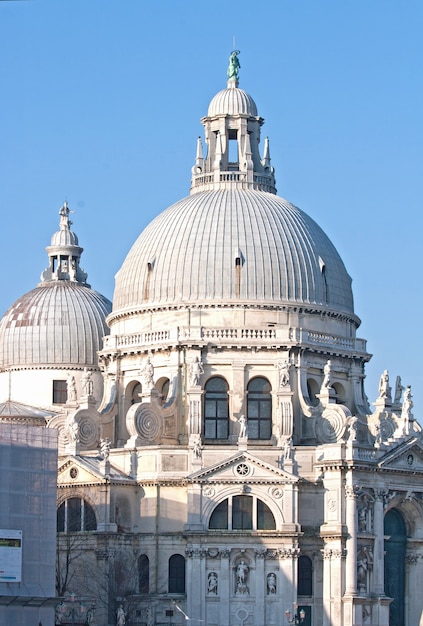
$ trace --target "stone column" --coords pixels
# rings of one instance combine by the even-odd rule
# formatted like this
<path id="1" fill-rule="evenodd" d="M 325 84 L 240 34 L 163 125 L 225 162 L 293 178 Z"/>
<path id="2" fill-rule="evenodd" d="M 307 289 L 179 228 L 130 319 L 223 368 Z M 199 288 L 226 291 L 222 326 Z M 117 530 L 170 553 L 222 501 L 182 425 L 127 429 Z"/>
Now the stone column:
<path id="1" fill-rule="evenodd" d="M 200 387 L 190 387 L 187 392 L 189 407 L 189 435 L 196 434 L 201 434 L 202 430 L 201 407 L 203 391 Z"/>
<path id="2" fill-rule="evenodd" d="M 220 611 L 220 618 L 219 622 L 220 626 L 229 626 L 230 622 L 230 596 L 233 591 L 233 584 L 230 567 L 230 549 L 221 549 L 221 565 L 219 581 Z"/>
<path id="3" fill-rule="evenodd" d="M 328 542 L 323 550 L 324 566 L 323 573 L 324 577 L 323 584 L 323 626 L 346 626 L 343 621 L 342 606 L 342 586 L 343 582 L 342 571 L 342 561 L 345 556 L 345 551 L 340 547 L 338 542 Z"/>
<path id="4" fill-rule="evenodd" d="M 187 613 L 194 622 L 200 622 L 205 618 L 202 614 L 202 610 L 204 606 L 205 590 L 205 560 L 203 551 L 198 547 L 193 547 L 186 550 L 187 562 L 186 566 L 187 594 Z"/>
<path id="5" fill-rule="evenodd" d="M 264 623 L 265 615 L 265 595 L 266 591 L 265 568 L 264 566 L 265 562 L 266 549 L 256 549 L 255 552 L 256 557 L 255 582 L 255 624 Z"/>
<path id="6" fill-rule="evenodd" d="M 357 536 L 356 505 L 356 489 L 350 485 L 345 486 L 346 502 L 346 521 L 348 532 L 346 543 L 346 587 L 345 594 L 351 596 L 356 595 L 357 591 L 356 575 L 357 557 L 357 545 L 356 540 Z"/>
<path id="7" fill-rule="evenodd" d="M 326 547 L 322 550 L 323 560 L 323 626 L 331 626 L 330 604 L 331 600 L 331 552 L 330 548 Z"/>
<path id="8" fill-rule="evenodd" d="M 374 542 L 374 551 L 373 582 L 373 587 L 372 591 L 375 596 L 384 596 L 384 518 L 383 503 L 385 491 L 383 490 L 375 490 L 374 515 L 374 525 L 373 532 L 375 537 Z"/>

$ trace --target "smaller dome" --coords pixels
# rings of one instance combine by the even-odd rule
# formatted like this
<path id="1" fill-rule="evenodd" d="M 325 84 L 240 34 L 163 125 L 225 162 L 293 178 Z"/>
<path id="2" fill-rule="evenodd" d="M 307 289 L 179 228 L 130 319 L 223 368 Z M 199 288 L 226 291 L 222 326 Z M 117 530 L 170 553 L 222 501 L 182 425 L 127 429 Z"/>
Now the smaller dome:
<path id="1" fill-rule="evenodd" d="M 0 321 L 0 367 L 71 366 L 97 367 L 97 353 L 102 347 L 103 336 L 109 333 L 105 320 L 111 311 L 111 304 L 109 300 L 89 287 L 68 281 L 60 280 L 44 283 L 21 297 L 11 306 Z"/>
<path id="2" fill-rule="evenodd" d="M 52 235 L 51 242 L 51 247 L 64 246 L 78 246 L 78 238 L 74 232 L 70 230 L 64 230 L 62 229 L 57 231 Z"/>
<path id="3" fill-rule="evenodd" d="M 257 107 L 253 99 L 248 93 L 234 85 L 218 92 L 210 102 L 208 110 L 208 117 L 214 117 L 220 115 L 238 115 L 236 114 L 247 115 L 257 117 Z"/>

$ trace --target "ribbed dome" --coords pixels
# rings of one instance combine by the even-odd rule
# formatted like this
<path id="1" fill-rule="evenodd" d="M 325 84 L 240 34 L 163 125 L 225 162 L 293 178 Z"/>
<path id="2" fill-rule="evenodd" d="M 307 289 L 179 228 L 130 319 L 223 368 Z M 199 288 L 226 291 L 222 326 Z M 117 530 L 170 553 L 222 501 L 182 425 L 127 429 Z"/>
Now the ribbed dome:
<path id="1" fill-rule="evenodd" d="M 198 193 L 181 200 L 162 213 L 147 227 L 134 244 L 117 275 L 113 307 L 114 314 L 143 307 L 190 304 L 194 305 L 215 304 L 262 304 L 301 303 L 322 306 L 328 310 L 353 314 L 353 301 L 350 278 L 336 249 L 322 230 L 310 217 L 285 200 L 273 194 L 253 190 L 229 189 Z"/>
<path id="2" fill-rule="evenodd" d="M 246 91 L 234 86 L 225 89 L 217 93 L 210 102 L 208 110 L 208 116 L 213 117 L 221 115 L 232 115 L 243 114 L 256 117 L 257 115 L 257 107 L 252 97 Z"/>
<path id="3" fill-rule="evenodd" d="M 72 231 L 68 229 L 64 230 L 62 229 L 57 231 L 52 235 L 51 242 L 51 246 L 78 246 L 78 238 L 76 234 Z"/>
<path id="4" fill-rule="evenodd" d="M 0 367 L 15 366 L 67 366 L 76 365 L 98 367 L 97 352 L 102 346 L 102 337 L 109 332 L 105 320 L 111 309 L 110 301 L 89 287 L 68 281 L 55 281 L 42 284 L 18 299 L 9 309 L 0 321 Z"/>

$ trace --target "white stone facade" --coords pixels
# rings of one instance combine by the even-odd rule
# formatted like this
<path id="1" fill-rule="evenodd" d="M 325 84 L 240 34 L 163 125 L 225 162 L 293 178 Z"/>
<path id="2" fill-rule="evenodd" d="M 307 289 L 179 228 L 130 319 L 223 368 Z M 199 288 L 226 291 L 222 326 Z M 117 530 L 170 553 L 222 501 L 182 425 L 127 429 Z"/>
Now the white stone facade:
<path id="1" fill-rule="evenodd" d="M 117 275 L 113 307 L 107 318 L 110 331 L 99 348 L 98 361 L 58 362 L 26 372 L 21 363 L 3 364 L 0 387 L 7 400 L 7 375 L 13 379 L 11 400 L 48 409 L 47 424 L 59 430 L 58 516 L 60 594 L 73 592 L 96 602 L 92 625 L 114 625 L 121 606 L 128 625 L 183 624 L 187 619 L 208 626 L 261 626 L 288 623 L 284 612 L 297 603 L 305 613 L 304 626 L 391 626 L 422 623 L 423 600 L 418 591 L 423 575 L 423 438 L 412 412 L 412 392 L 398 378 L 393 392 L 385 371 L 371 411 L 363 386 L 368 355 L 365 341 L 356 335 L 361 321 L 354 312 L 350 278 L 334 246 L 313 220 L 277 195 L 268 139 L 260 156 L 261 118 L 252 97 L 238 87 L 238 71 L 232 54 L 228 86 L 214 97 L 203 120 L 206 151 L 198 140 L 190 194 L 157 217 L 138 238 Z M 68 398 L 59 407 L 50 401 L 50 386 L 60 373 L 75 379 L 67 388 Z M 48 255 L 62 256 L 62 247 L 78 245 L 68 233 L 66 210 L 61 219 L 66 238 L 56 237 Z M 29 394 L 29 375 L 39 382 L 39 390 Z M 54 265 L 44 280 L 57 280 Z M 85 285 L 85 273 L 72 277 Z M 85 377 L 91 373 L 91 392 Z"/>

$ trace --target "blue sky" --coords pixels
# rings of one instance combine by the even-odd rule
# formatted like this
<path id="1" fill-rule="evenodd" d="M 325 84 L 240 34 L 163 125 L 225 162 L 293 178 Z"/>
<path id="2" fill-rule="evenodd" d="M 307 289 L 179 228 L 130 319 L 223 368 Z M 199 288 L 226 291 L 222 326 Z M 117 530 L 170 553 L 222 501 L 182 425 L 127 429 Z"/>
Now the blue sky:
<path id="1" fill-rule="evenodd" d="M 356 312 L 363 321 L 357 335 L 368 340 L 368 351 L 375 355 L 367 368 L 366 392 L 371 402 L 376 398 L 380 373 L 388 368 L 393 386 L 397 374 L 414 389 L 415 416 L 423 422 L 422 362 L 423 340 L 418 318 L 423 304 L 421 268 L 423 137 L 423 35 L 423 2 L 419 0 L 270 0 L 261 4 L 248 0 L 239 3 L 162 0 L 0 0 L 1 115 L 0 134 L 0 206 L 2 242 L 0 304 L 1 314 L 20 296 L 34 287 L 47 263 L 45 248 L 58 225 L 58 211 L 65 198 L 74 211 L 73 227 L 84 250 L 81 264 L 94 288 L 112 299 L 115 275 L 136 237 L 154 216 L 188 193 L 197 136 L 203 133 L 200 121 L 212 96 L 226 85 L 227 60 L 234 41 L 241 52 L 240 86 L 252 95 L 265 122 L 263 136 L 268 135 L 279 194 L 309 213 L 330 236 L 353 279 Z"/>

